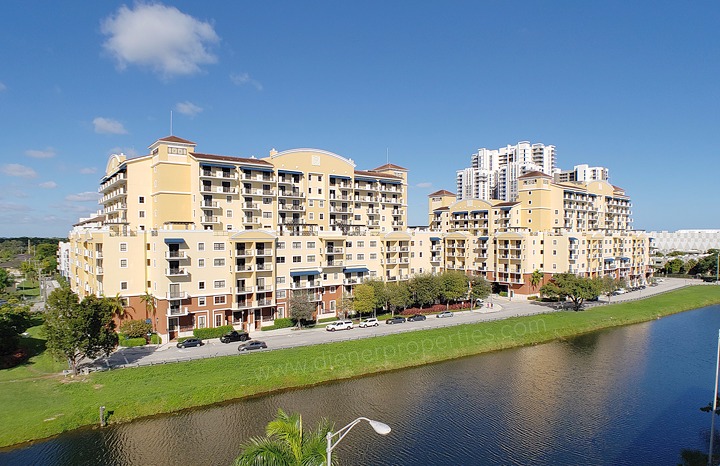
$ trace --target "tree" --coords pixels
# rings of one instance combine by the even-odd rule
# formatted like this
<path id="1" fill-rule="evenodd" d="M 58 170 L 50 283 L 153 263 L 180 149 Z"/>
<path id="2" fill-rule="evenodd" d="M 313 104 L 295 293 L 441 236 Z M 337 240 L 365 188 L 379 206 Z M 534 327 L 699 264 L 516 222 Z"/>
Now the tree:
<path id="1" fill-rule="evenodd" d="M 386 310 L 389 306 L 389 294 L 387 288 L 387 284 L 381 280 L 375 279 L 364 282 L 373 288 L 374 292 L 374 309 L 382 309 Z"/>
<path id="2" fill-rule="evenodd" d="M 50 353 L 57 358 L 66 358 L 73 373 L 77 374 L 78 363 L 84 358 L 94 358 L 101 354 L 108 355 L 117 344 L 118 340 L 113 319 L 114 305 L 111 299 L 88 296 L 80 302 L 78 296 L 65 286 L 53 291 L 48 298 L 46 306 L 46 319 L 44 327 L 47 338 L 47 347 Z"/>
<path id="3" fill-rule="evenodd" d="M 145 337 L 152 330 L 152 326 L 144 320 L 125 320 L 120 326 L 120 332 L 128 338 L 134 338 Z"/>
<path id="4" fill-rule="evenodd" d="M 485 300 L 490 294 L 492 289 L 490 284 L 483 276 L 479 275 L 474 275 L 470 280 L 470 298 L 473 304 L 479 299 Z"/>
<path id="5" fill-rule="evenodd" d="M 141 296 L 141 301 L 145 304 L 146 312 L 146 318 L 148 318 L 151 313 L 153 317 L 152 321 L 152 325 L 153 329 L 155 328 L 155 323 L 156 309 L 156 305 L 154 296 L 150 293 L 146 291 L 145 295 Z"/>
<path id="6" fill-rule="evenodd" d="M 5 289 L 13 285 L 14 281 L 13 277 L 9 273 L 6 268 L 0 268 L 0 295 L 5 294 Z"/>
<path id="7" fill-rule="evenodd" d="M 610 300 L 613 292 L 625 286 L 625 280 L 617 278 L 611 275 L 606 275 L 599 279 L 600 283 L 600 292 L 608 297 L 608 300 Z"/>
<path id="8" fill-rule="evenodd" d="M 316 304 L 310 300 L 307 293 L 299 291 L 293 291 L 288 304 L 290 318 L 296 321 L 297 326 L 301 328 L 303 322 L 310 321 L 313 319 L 313 315 L 316 310 Z"/>
<path id="9" fill-rule="evenodd" d="M 573 308 L 576 312 L 580 310 L 585 300 L 594 298 L 598 296 L 602 290 L 601 280 L 583 277 L 579 277 L 571 273 L 562 273 L 554 276 L 551 282 L 543 285 L 540 289 L 541 294 L 562 299 L 569 298 L 573 303 Z"/>
<path id="10" fill-rule="evenodd" d="M 544 275 L 540 270 L 536 269 L 532 273 L 530 277 L 530 282 L 533 289 L 536 289 L 538 285 L 543 281 Z"/>
<path id="11" fill-rule="evenodd" d="M 15 298 L 11 298 L 8 302 L 0 306 L 0 355 L 11 354 L 19 348 L 20 340 L 20 335 L 31 326 L 31 320 L 29 310 L 29 306 L 23 305 Z"/>
<path id="12" fill-rule="evenodd" d="M 32 261 L 25 261 L 20 264 L 20 269 L 21 271 L 28 281 L 33 281 L 37 279 L 37 270 L 35 266 Z"/>
<path id="13" fill-rule="evenodd" d="M 121 321 L 125 317 L 126 311 L 126 303 L 123 297 L 121 297 L 120 293 L 117 293 L 115 297 L 111 298 L 105 298 L 111 306 L 114 315 L 116 315 Z"/>
<path id="14" fill-rule="evenodd" d="M 407 282 L 398 282 L 388 283 L 386 289 L 388 296 L 388 302 L 392 315 L 394 316 L 395 311 L 401 308 L 406 309 L 412 301 L 412 296 Z"/>
<path id="15" fill-rule="evenodd" d="M 468 296 L 468 278 L 464 273 L 457 271 L 445 271 L 440 277 L 440 296 L 445 301 L 448 308 L 451 301 L 457 301 Z"/>
<path id="16" fill-rule="evenodd" d="M 440 286 L 438 277 L 430 274 L 420 274 L 413 276 L 409 283 L 409 286 L 414 298 L 415 303 L 419 305 L 422 310 L 423 306 L 432 304 L 436 302 L 440 295 Z"/>
<path id="17" fill-rule="evenodd" d="M 679 274 L 684 265 L 682 259 L 676 257 L 672 259 L 665 264 L 663 268 L 664 268 L 666 274 Z"/>
<path id="18" fill-rule="evenodd" d="M 289 415 L 279 408 L 276 418 L 266 426 L 266 437 L 254 437 L 241 446 L 242 452 L 235 460 L 235 466 L 318 466 L 325 465 L 326 457 L 326 435 L 333 431 L 334 425 L 327 420 L 323 418 L 315 430 L 310 432 L 303 430 L 302 415 L 295 413 Z"/>
<path id="19" fill-rule="evenodd" d="M 337 310 L 339 315 L 342 314 L 346 319 L 350 313 L 354 312 L 353 299 L 351 295 L 345 291 L 344 286 L 343 288 L 341 297 L 337 305 Z"/>
<path id="20" fill-rule="evenodd" d="M 376 301 L 375 292 L 375 287 L 368 283 L 364 283 L 356 286 L 354 290 L 353 303 L 353 307 L 358 313 L 363 314 L 374 312 L 376 308 L 375 305 Z"/>

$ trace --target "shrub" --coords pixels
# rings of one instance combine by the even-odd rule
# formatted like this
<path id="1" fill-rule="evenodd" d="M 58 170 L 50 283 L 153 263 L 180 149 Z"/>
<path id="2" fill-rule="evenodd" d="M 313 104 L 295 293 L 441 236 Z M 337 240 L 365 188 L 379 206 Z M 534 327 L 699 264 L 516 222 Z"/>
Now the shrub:
<path id="1" fill-rule="evenodd" d="M 135 347 L 142 346 L 146 345 L 146 340 L 143 336 L 139 338 L 128 338 L 119 340 L 119 345 L 123 347 Z"/>
<path id="2" fill-rule="evenodd" d="M 120 326 L 120 331 L 128 338 L 135 338 L 144 337 L 152 331 L 152 324 L 147 323 L 143 320 L 128 320 L 122 322 Z"/>
<path id="3" fill-rule="evenodd" d="M 176 341 L 178 342 L 176 343 L 181 343 L 187 339 L 191 337 L 178 337 Z"/>
<path id="4" fill-rule="evenodd" d="M 324 323 L 338 320 L 338 317 L 331 317 L 322 319 L 316 321 L 316 323 Z"/>
<path id="5" fill-rule="evenodd" d="M 276 329 L 293 327 L 294 323 L 292 319 L 288 318 L 276 318 L 273 325 Z"/>
<path id="6" fill-rule="evenodd" d="M 159 334 L 153 333 L 151 336 L 150 340 L 152 344 L 160 344 L 163 342 Z"/>
<path id="7" fill-rule="evenodd" d="M 503 297 L 507 297 L 508 295 L 509 294 L 505 291 L 498 292 L 499 296 Z"/>
<path id="8" fill-rule="evenodd" d="M 193 334 L 196 338 L 205 339 L 219 338 L 224 334 L 233 330 L 233 328 L 231 325 L 219 326 L 221 327 L 210 328 L 194 329 Z"/>
<path id="9" fill-rule="evenodd" d="M 532 295 L 527 297 L 528 300 L 535 301 L 539 299 L 538 296 Z"/>

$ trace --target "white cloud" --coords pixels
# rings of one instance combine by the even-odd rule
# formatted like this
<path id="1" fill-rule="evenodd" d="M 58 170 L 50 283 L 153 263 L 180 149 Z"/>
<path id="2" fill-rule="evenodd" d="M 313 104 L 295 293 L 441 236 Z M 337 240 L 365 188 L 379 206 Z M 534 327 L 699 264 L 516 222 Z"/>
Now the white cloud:
<path id="1" fill-rule="evenodd" d="M 428 188 L 432 187 L 432 182 L 420 182 L 422 183 L 417 183 L 416 186 L 418 188 Z"/>
<path id="2" fill-rule="evenodd" d="M 183 102 L 175 104 L 175 110 L 182 114 L 189 116 L 194 116 L 202 112 L 203 110 L 202 108 L 188 101 Z"/>
<path id="3" fill-rule="evenodd" d="M 137 157 L 138 155 L 137 151 L 133 148 L 123 148 L 118 146 L 113 148 L 108 151 L 108 155 L 117 154 L 121 154 L 121 153 L 125 155 L 129 158 Z"/>
<path id="4" fill-rule="evenodd" d="M 159 4 L 145 4 L 139 3 L 132 9 L 124 5 L 119 8 L 115 15 L 107 18 L 101 24 L 101 32 L 109 37 L 102 46 L 116 59 L 118 69 L 125 69 L 129 63 L 148 67 L 165 78 L 177 75 L 190 75 L 200 71 L 200 65 L 216 63 L 218 59 L 207 49 L 220 40 L 210 23 L 198 20 L 180 11 L 176 8 Z"/>
<path id="5" fill-rule="evenodd" d="M 0 92 L 7 90 L 7 86 L 4 83 L 0 82 Z"/>
<path id="6" fill-rule="evenodd" d="M 80 174 L 95 174 L 97 171 L 98 170 L 94 167 L 85 167 L 80 170 Z"/>
<path id="7" fill-rule="evenodd" d="M 251 78 L 248 73 L 239 73 L 237 74 L 231 74 L 230 78 L 233 83 L 239 86 L 249 84 L 253 86 L 259 90 L 263 90 L 263 87 L 261 83 Z"/>
<path id="8" fill-rule="evenodd" d="M 40 187 L 47 189 L 52 189 L 57 187 L 57 183 L 53 181 L 47 181 L 49 182 L 44 182 L 39 184 Z"/>
<path id="9" fill-rule="evenodd" d="M 72 194 L 65 197 L 65 200 L 70 201 L 77 201 L 81 202 L 90 201 L 97 201 L 99 196 L 98 192 L 81 192 L 83 193 Z"/>
<path id="10" fill-rule="evenodd" d="M 32 210 L 31 206 L 27 205 L 19 204 L 11 202 L 0 202 L 0 211 L 6 212 L 9 211 L 25 211 Z"/>
<path id="11" fill-rule="evenodd" d="M 127 131 L 122 124 L 116 120 L 111 119 L 102 117 L 97 117 L 93 120 L 94 130 L 95 132 L 101 134 L 127 134 Z"/>
<path id="12" fill-rule="evenodd" d="M 49 147 L 44 150 L 34 150 L 30 149 L 25 151 L 25 155 L 29 156 L 29 157 L 42 159 L 51 158 L 55 156 L 56 154 L 55 150 Z"/>
<path id="13" fill-rule="evenodd" d="M 6 164 L 1 167 L 0 171 L 5 174 L 11 176 L 29 178 L 33 178 L 37 176 L 37 174 L 32 168 L 28 167 L 18 164 Z"/>

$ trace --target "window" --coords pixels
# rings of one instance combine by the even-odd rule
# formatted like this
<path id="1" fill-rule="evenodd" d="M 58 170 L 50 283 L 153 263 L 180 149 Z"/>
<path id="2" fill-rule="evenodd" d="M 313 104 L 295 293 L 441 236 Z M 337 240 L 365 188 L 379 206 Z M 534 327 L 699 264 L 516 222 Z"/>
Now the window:
<path id="1" fill-rule="evenodd" d="M 119 247 L 120 252 L 127 252 L 127 243 L 121 243 L 120 242 Z"/>
<path id="2" fill-rule="evenodd" d="M 300 249 L 301 247 L 301 242 L 297 241 L 299 242 L 292 242 L 292 248 L 295 249 Z"/>
<path id="3" fill-rule="evenodd" d="M 145 218 L 145 211 L 140 211 L 138 212 L 139 218 Z"/>
<path id="4" fill-rule="evenodd" d="M 216 289 L 225 287 L 225 280 L 215 280 L 214 283 L 214 288 Z"/>
<path id="5" fill-rule="evenodd" d="M 282 299 L 282 298 L 286 298 L 286 290 L 278 290 L 276 294 L 276 297 Z"/>
<path id="6" fill-rule="evenodd" d="M 372 248 L 377 247 L 377 241 L 370 241 L 370 247 Z"/>
<path id="7" fill-rule="evenodd" d="M 283 276 L 277 276 L 276 279 L 276 284 L 284 284 L 285 282 L 285 277 Z"/>
<path id="8" fill-rule="evenodd" d="M 351 241 L 347 241 L 345 244 L 345 247 L 350 248 L 352 247 L 352 243 Z"/>
<path id="9" fill-rule="evenodd" d="M 263 198 L 263 203 L 264 205 L 268 205 L 272 203 L 272 198 Z"/>
<path id="10" fill-rule="evenodd" d="M 144 196 L 139 196 L 138 201 L 139 204 L 144 204 L 145 201 Z"/>
<path id="11" fill-rule="evenodd" d="M 324 219 L 324 214 L 322 213 L 319 214 L 319 219 L 322 220 Z"/>
<path id="12" fill-rule="evenodd" d="M 222 326 L 222 314 L 217 314 L 215 317 L 215 326 L 218 327 Z"/>
<path id="13" fill-rule="evenodd" d="M 376 260 L 377 258 L 377 254 L 375 253 L 371 253 L 369 256 L 370 260 Z"/>
<path id="14" fill-rule="evenodd" d="M 223 258 L 215 258 L 213 263 L 215 267 L 220 267 L 225 266 L 225 259 Z"/>
<path id="15" fill-rule="evenodd" d="M 329 290 L 330 293 L 334 293 L 336 292 L 336 288 L 335 286 L 331 286 Z"/>
<path id="16" fill-rule="evenodd" d="M 197 324 L 198 328 L 205 328 L 206 326 L 206 316 L 204 315 L 198 315 L 198 320 Z"/>
<path id="17" fill-rule="evenodd" d="M 293 263 L 300 263 L 301 261 L 301 256 L 294 256 L 292 257 Z"/>
<path id="18" fill-rule="evenodd" d="M 218 305 L 219 304 L 225 304 L 226 302 L 226 296 L 222 295 L 223 296 L 214 296 L 214 304 Z"/>
<path id="19" fill-rule="evenodd" d="M 357 254 L 357 260 L 364 260 L 364 254 Z"/>
<path id="20" fill-rule="evenodd" d="M 309 206 L 312 207 L 314 206 L 314 201 L 315 200 L 311 199 L 309 201 Z"/>
<path id="21" fill-rule="evenodd" d="M 225 243 L 214 243 L 213 245 L 213 249 L 216 251 L 224 251 L 225 249 Z"/>
<path id="22" fill-rule="evenodd" d="M 352 260 L 352 256 L 353 258 L 352 254 L 346 254 L 345 259 L 349 261 Z"/>
<path id="23" fill-rule="evenodd" d="M 120 262 L 120 267 L 123 268 L 127 268 L 128 264 L 128 263 L 127 259 L 121 259 Z"/>
<path id="24" fill-rule="evenodd" d="M 277 249 L 284 249 L 285 247 L 285 243 L 283 242 L 278 242 L 277 245 Z"/>
<path id="25" fill-rule="evenodd" d="M 316 260 L 316 256 L 314 255 L 308 255 L 307 257 L 307 261 L 310 262 L 314 262 Z"/>
<path id="26" fill-rule="evenodd" d="M 307 244 L 307 248 L 312 249 L 316 247 L 316 243 L 313 241 L 309 241 Z"/>
<path id="27" fill-rule="evenodd" d="M 366 247 L 364 245 L 364 241 L 358 241 L 357 243 L 357 247 L 362 248 Z"/>
<path id="28" fill-rule="evenodd" d="M 331 300 L 329 304 L 330 305 L 330 309 L 331 311 L 335 311 L 336 309 L 336 302 L 335 300 Z"/>
<path id="29" fill-rule="evenodd" d="M 324 200 L 320 200 L 319 203 L 319 207 L 322 208 L 324 207 Z"/>
<path id="30" fill-rule="evenodd" d="M 205 249 L 205 244 L 203 243 L 198 243 L 198 251 L 204 251 Z"/>
<path id="31" fill-rule="evenodd" d="M 355 215 L 354 218 L 356 221 L 360 221 L 361 219 L 361 215 Z"/>
<path id="32" fill-rule="evenodd" d="M 313 212 L 309 212 L 309 220 L 314 220 L 314 214 Z"/>
<path id="33" fill-rule="evenodd" d="M 227 210 L 226 212 L 226 216 L 227 218 L 231 218 L 233 217 L 233 213 L 232 210 Z"/>
<path id="34" fill-rule="evenodd" d="M 277 256 L 276 259 L 276 263 L 280 264 L 281 263 L 285 263 L 285 257 L 283 256 Z"/>
<path id="35" fill-rule="evenodd" d="M 198 297 L 198 306 L 206 306 L 206 298 L 204 297 Z"/>
<path id="36" fill-rule="evenodd" d="M 272 218 L 272 212 L 268 211 L 264 211 L 263 214 L 263 218 L 267 218 L 266 219 Z"/>
<path id="37" fill-rule="evenodd" d="M 128 288 L 128 283 L 126 282 L 120 282 L 120 289 L 123 290 L 127 290 Z"/>

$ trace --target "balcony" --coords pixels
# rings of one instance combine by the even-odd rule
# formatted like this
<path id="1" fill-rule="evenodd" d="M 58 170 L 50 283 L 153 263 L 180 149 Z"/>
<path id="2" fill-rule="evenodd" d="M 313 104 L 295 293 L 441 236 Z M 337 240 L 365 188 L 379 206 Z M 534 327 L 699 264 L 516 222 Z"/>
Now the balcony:
<path id="1" fill-rule="evenodd" d="M 270 306 L 274 305 L 274 300 L 271 298 L 266 298 L 264 299 L 258 299 L 256 303 L 258 307 L 266 306 Z"/>
<path id="2" fill-rule="evenodd" d="M 104 273 L 103 267 L 96 267 L 96 275 L 103 275 Z"/>
<path id="3" fill-rule="evenodd" d="M 167 311 L 167 316 L 183 316 L 188 315 L 189 311 L 188 307 L 186 306 L 170 306 Z"/>
<path id="4" fill-rule="evenodd" d="M 166 299 L 171 300 L 180 300 L 187 299 L 189 294 L 185 291 L 172 291 L 166 293 Z"/>
<path id="5" fill-rule="evenodd" d="M 322 283 L 318 280 L 319 281 L 310 281 L 292 282 L 290 288 L 294 290 L 299 289 L 315 288 L 322 287 Z"/>
<path id="6" fill-rule="evenodd" d="M 245 264 L 243 265 L 236 265 L 235 271 L 236 273 L 247 272 L 251 272 L 254 270 L 254 266 L 250 264 Z"/>
<path id="7" fill-rule="evenodd" d="M 216 201 L 203 200 L 201 203 L 201 207 L 205 208 L 209 208 L 216 209 L 220 208 L 219 203 Z"/>
<path id="8" fill-rule="evenodd" d="M 342 254 L 343 252 L 343 247 L 327 247 L 325 252 L 327 253 L 325 254 Z"/>
<path id="9" fill-rule="evenodd" d="M 254 250 L 252 249 L 240 249 L 236 250 L 236 256 L 239 257 L 250 257 L 254 255 Z"/>
<path id="10" fill-rule="evenodd" d="M 235 310 L 242 310 L 249 309 L 255 307 L 253 301 L 251 300 L 241 300 L 237 301 L 234 301 L 233 304 L 232 309 Z"/>
<path id="11" fill-rule="evenodd" d="M 165 269 L 165 275 L 168 276 L 188 276 L 189 272 L 185 269 L 181 268 L 167 268 L 169 269 Z"/>
<path id="12" fill-rule="evenodd" d="M 272 292 L 273 290 L 273 286 L 271 285 L 257 285 L 256 287 L 256 291 L 260 293 L 263 292 Z"/>
<path id="13" fill-rule="evenodd" d="M 324 265 L 327 267 L 338 267 L 343 266 L 344 262 L 341 260 L 334 260 L 332 261 L 326 261 L 328 262 Z"/>
<path id="14" fill-rule="evenodd" d="M 246 294 L 251 293 L 255 290 L 254 289 L 253 287 L 238 287 L 235 292 L 235 294 Z"/>
<path id="15" fill-rule="evenodd" d="M 247 202 L 242 204 L 242 208 L 246 210 L 261 210 L 260 208 L 260 204 L 258 203 L 251 203 Z"/>
<path id="16" fill-rule="evenodd" d="M 278 194 L 279 197 L 299 198 L 303 198 L 305 197 L 305 193 L 298 190 L 280 190 Z"/>
<path id="17" fill-rule="evenodd" d="M 278 210 L 281 211 L 303 211 L 305 210 L 304 206 L 300 205 L 291 205 L 283 203 L 279 203 L 278 206 Z"/>
<path id="18" fill-rule="evenodd" d="M 261 221 L 260 217 L 243 217 L 242 223 L 245 225 L 260 225 Z"/>
<path id="19" fill-rule="evenodd" d="M 265 264 L 257 264 L 256 266 L 256 270 L 259 272 L 263 272 L 272 271 L 273 269 L 272 264 L 268 263 L 263 263 Z"/>
<path id="20" fill-rule="evenodd" d="M 169 260 L 173 260 L 186 259 L 187 257 L 185 251 L 166 251 L 165 254 L 165 259 Z"/>
<path id="21" fill-rule="evenodd" d="M 255 252 L 256 255 L 260 257 L 271 257 L 273 254 L 272 250 L 268 249 L 256 249 Z"/>
<path id="22" fill-rule="evenodd" d="M 219 217 L 215 216 L 202 216 L 201 219 L 201 223 L 211 224 L 215 224 L 219 223 Z"/>

